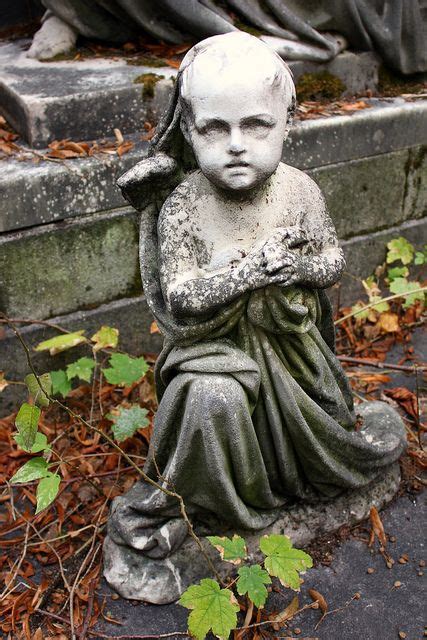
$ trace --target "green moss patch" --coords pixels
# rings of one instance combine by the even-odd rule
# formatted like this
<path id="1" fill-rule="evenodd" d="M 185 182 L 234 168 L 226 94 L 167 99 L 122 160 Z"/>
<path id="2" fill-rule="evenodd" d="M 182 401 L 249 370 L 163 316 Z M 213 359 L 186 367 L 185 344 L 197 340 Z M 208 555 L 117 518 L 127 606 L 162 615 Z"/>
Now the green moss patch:
<path id="1" fill-rule="evenodd" d="M 299 79 L 296 86 L 297 98 L 300 102 L 308 101 L 331 100 L 339 99 L 342 95 L 346 88 L 345 84 L 336 76 L 326 71 L 322 71 L 315 73 L 307 73 L 302 75 Z"/>
<path id="2" fill-rule="evenodd" d="M 143 86 L 142 94 L 143 98 L 153 98 L 154 96 L 155 86 L 160 80 L 164 79 L 164 76 L 152 73 L 148 73 L 137 76 L 133 81 L 134 84 L 142 84 Z"/>

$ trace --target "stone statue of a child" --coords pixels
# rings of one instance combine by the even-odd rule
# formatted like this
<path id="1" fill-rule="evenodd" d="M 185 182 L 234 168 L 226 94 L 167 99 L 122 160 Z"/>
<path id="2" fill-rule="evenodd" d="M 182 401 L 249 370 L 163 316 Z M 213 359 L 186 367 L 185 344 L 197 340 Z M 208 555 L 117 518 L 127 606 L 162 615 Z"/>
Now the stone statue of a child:
<path id="1" fill-rule="evenodd" d="M 178 77 L 175 95 L 154 141 L 151 156 L 134 167 L 119 181 L 125 195 L 141 212 L 141 270 L 146 297 L 166 340 L 155 370 L 159 405 L 145 471 L 153 478 L 167 483 L 182 495 L 191 517 L 197 522 L 223 523 L 231 529 L 260 530 L 273 522 L 282 508 L 298 500 L 331 499 L 345 489 L 354 489 L 368 484 L 399 456 L 405 443 L 400 418 L 384 403 L 367 403 L 357 408 L 365 423 L 358 431 L 348 382 L 334 354 L 333 323 L 324 288 L 337 282 L 344 267 L 344 257 L 318 187 L 306 174 L 281 162 L 282 150 L 295 106 L 295 89 L 287 65 L 263 43 L 248 34 L 234 33 L 210 38 L 196 45 L 183 60 Z M 142 481 L 113 503 L 104 551 L 106 579 L 124 596 L 163 603 L 177 598 L 188 582 L 188 565 L 179 550 L 188 532 L 176 501 Z"/>

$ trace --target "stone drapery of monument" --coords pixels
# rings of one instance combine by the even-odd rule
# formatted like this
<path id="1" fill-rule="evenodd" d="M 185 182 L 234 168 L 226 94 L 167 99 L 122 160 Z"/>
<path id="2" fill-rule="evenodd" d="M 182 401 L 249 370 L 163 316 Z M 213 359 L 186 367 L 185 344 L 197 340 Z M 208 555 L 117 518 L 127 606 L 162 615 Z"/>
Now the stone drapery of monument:
<path id="1" fill-rule="evenodd" d="M 189 515 L 200 532 L 218 533 L 225 530 L 261 531 L 299 505 L 321 505 L 325 518 L 343 494 L 357 496 L 387 477 L 405 445 L 404 427 L 398 414 L 384 402 L 364 403 L 354 408 L 348 381 L 334 353 L 334 332 L 331 311 L 324 289 L 339 281 L 345 262 L 319 188 L 306 174 L 282 162 L 283 144 L 290 127 L 295 104 L 295 90 L 289 69 L 280 57 L 257 38 L 240 32 L 211 37 L 192 48 L 181 63 L 173 99 L 154 139 L 150 156 L 125 174 L 119 182 L 125 196 L 141 213 L 141 270 L 145 296 L 166 341 L 156 366 L 156 381 L 159 404 L 145 470 L 151 478 L 174 488 L 184 499 Z M 174 601 L 195 575 L 189 576 L 188 532 L 176 500 L 141 480 L 127 494 L 114 500 L 104 549 L 105 577 L 124 596 L 159 603 Z"/>
<path id="2" fill-rule="evenodd" d="M 418 0 L 264 0 L 226 0 L 227 12 L 212 0 L 159 0 L 155 3 L 138 0 L 94 0 L 89 3 L 82 0 L 41 0 L 47 10 L 42 27 L 35 37 L 28 55 L 41 59 L 49 58 L 73 48 L 79 35 L 115 43 L 123 43 L 143 32 L 158 40 L 168 43 L 194 42 L 210 36 L 237 31 L 241 20 L 249 27 L 258 30 L 262 39 L 286 60 L 306 60 L 324 62 L 331 60 L 347 46 L 356 51 L 375 51 L 387 65 L 405 74 L 427 71 L 427 6 Z"/>

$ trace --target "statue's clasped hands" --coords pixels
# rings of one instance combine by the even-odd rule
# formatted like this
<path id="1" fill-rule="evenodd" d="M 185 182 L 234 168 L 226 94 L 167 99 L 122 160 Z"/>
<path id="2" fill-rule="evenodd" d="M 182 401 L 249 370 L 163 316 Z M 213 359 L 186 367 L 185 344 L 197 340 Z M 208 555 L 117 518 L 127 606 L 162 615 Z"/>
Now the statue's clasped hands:
<path id="1" fill-rule="evenodd" d="M 261 265 L 265 273 L 274 277 L 274 281 L 284 284 L 292 284 L 301 279 L 302 273 L 301 274 L 302 260 L 301 255 L 295 250 L 308 242 L 305 231 L 297 225 L 290 227 L 278 228 L 262 247 L 262 261 Z"/>

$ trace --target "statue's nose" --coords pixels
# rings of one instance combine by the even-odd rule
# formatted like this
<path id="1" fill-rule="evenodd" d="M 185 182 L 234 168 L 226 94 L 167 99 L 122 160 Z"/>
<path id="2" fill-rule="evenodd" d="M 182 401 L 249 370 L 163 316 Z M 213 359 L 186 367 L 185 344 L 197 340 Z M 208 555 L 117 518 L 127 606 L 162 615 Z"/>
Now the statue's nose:
<path id="1" fill-rule="evenodd" d="M 242 133 L 239 128 L 232 128 L 230 133 L 229 144 L 229 150 L 233 155 L 237 155 L 242 153 L 245 151 L 245 147 L 243 138 Z"/>

